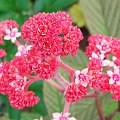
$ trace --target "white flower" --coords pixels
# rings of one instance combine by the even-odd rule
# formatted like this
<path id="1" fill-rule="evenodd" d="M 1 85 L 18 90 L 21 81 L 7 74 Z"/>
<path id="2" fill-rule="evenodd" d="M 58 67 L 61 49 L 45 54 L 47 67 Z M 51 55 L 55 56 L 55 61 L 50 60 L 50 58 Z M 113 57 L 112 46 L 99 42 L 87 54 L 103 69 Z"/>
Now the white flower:
<path id="1" fill-rule="evenodd" d="M 106 55 L 102 54 L 99 55 L 94 52 L 92 52 L 92 58 L 94 58 L 102 60 L 106 57 L 104 56 Z"/>
<path id="2" fill-rule="evenodd" d="M 80 84 L 85 87 L 87 87 L 89 81 L 88 78 L 87 71 L 88 73 L 88 68 L 86 68 L 80 71 L 78 70 L 75 71 L 75 82 L 76 84 Z"/>
<path id="3" fill-rule="evenodd" d="M 21 32 L 18 32 L 18 28 L 15 28 L 11 29 L 6 29 L 5 31 L 7 35 L 3 38 L 6 40 L 11 40 L 13 42 L 11 43 L 15 43 L 16 39 L 16 38 L 21 36 Z"/>
<path id="4" fill-rule="evenodd" d="M 106 54 L 105 53 L 110 51 L 111 50 L 109 46 L 109 42 L 104 39 L 101 41 L 101 44 L 95 46 L 100 50 L 100 51 L 102 54 Z"/>
<path id="5" fill-rule="evenodd" d="M 112 84 L 117 83 L 115 84 L 120 85 L 120 75 L 119 71 L 120 73 L 119 68 L 117 69 L 118 68 L 114 69 L 114 71 L 109 70 L 108 72 L 107 70 L 107 74 L 110 76 L 109 83 L 110 84 Z"/>
<path id="6" fill-rule="evenodd" d="M 19 46 L 18 47 L 18 51 L 15 56 L 19 56 L 27 54 L 30 49 L 31 49 L 32 45 L 25 46 L 21 45 Z"/>
<path id="7" fill-rule="evenodd" d="M 70 113 L 53 113 L 53 119 L 51 120 L 77 120 L 73 117 L 69 117 Z"/>

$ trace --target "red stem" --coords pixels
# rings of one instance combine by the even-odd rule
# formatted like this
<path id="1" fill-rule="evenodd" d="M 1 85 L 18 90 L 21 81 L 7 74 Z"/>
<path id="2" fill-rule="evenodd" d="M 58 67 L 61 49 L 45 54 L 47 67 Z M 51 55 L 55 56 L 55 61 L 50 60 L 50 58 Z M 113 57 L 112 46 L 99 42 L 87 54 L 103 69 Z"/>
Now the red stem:
<path id="1" fill-rule="evenodd" d="M 61 92 L 64 93 L 65 89 L 65 88 L 62 87 L 50 79 L 48 80 L 44 80 L 47 82 L 55 88 Z"/>
<path id="2" fill-rule="evenodd" d="M 63 62 L 61 62 L 63 61 L 59 59 L 59 66 L 62 67 L 69 72 L 71 79 L 72 82 L 74 82 L 74 75 L 75 69 L 72 68 Z"/>
<path id="3" fill-rule="evenodd" d="M 65 102 L 64 109 L 64 113 L 68 112 L 69 114 L 69 111 L 70 103 L 66 101 Z"/>
<path id="4" fill-rule="evenodd" d="M 99 116 L 100 120 L 105 120 L 102 110 L 102 107 L 99 95 L 95 98 L 97 109 Z"/>
<path id="5" fill-rule="evenodd" d="M 56 73 L 55 78 L 63 87 L 65 87 L 70 83 L 62 77 L 59 73 Z"/>
<path id="6" fill-rule="evenodd" d="M 17 47 L 21 45 L 19 41 L 18 42 L 16 39 L 15 44 Z"/>

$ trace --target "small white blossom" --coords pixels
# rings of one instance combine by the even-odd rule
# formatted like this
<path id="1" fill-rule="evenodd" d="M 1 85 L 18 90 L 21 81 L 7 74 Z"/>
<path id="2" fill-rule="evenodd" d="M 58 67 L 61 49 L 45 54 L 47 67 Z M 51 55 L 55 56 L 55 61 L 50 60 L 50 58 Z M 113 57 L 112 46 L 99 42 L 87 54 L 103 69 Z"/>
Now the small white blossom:
<path id="1" fill-rule="evenodd" d="M 13 28 L 11 29 L 6 29 L 5 32 L 6 32 L 6 36 L 3 38 L 6 40 L 11 40 L 13 44 L 14 42 L 15 44 L 16 38 L 21 36 L 21 32 L 18 32 L 18 28 Z"/>

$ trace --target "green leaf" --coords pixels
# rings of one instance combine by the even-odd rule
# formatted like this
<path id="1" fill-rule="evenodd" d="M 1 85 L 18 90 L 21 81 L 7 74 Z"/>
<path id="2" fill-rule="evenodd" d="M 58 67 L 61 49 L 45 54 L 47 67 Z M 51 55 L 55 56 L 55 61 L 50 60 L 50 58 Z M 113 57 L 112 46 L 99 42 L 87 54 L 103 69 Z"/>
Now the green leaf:
<path id="1" fill-rule="evenodd" d="M 44 101 L 43 97 L 44 99 L 43 92 L 43 81 L 42 80 L 40 81 L 34 82 L 34 83 L 30 85 L 29 90 L 34 91 L 36 96 L 38 96 L 40 98 L 40 102 L 36 105 L 34 107 L 35 111 L 39 113 L 41 114 L 39 115 L 46 116 L 48 114 L 47 111 Z"/>
<path id="2" fill-rule="evenodd" d="M 17 110 L 13 108 L 9 105 L 8 106 L 9 118 L 11 120 L 20 120 L 21 118 L 21 111 L 19 110 Z"/>
<path id="3" fill-rule="evenodd" d="M 79 0 L 55 0 L 53 3 L 53 5 L 52 3 L 48 10 L 50 11 L 48 12 L 53 12 L 54 11 L 55 12 L 59 10 L 63 10 L 69 7 L 73 4 L 77 2 Z"/>
<path id="4" fill-rule="evenodd" d="M 33 11 L 34 13 L 38 13 L 38 12 L 42 11 L 44 5 L 43 0 L 36 0 L 33 6 Z"/>
<path id="5" fill-rule="evenodd" d="M 92 35 L 93 34 L 101 34 L 109 36 L 118 37 L 120 37 L 120 0 L 80 0 L 80 5 L 82 8 L 84 15 L 86 19 L 87 25 Z"/>
<path id="6" fill-rule="evenodd" d="M 30 10 L 31 6 L 31 1 L 29 0 L 15 0 L 14 3 L 15 1 L 16 8 L 22 11 L 26 11 Z"/>
<path id="7" fill-rule="evenodd" d="M 12 10 L 11 9 L 10 3 L 9 5 L 7 0 L 0 0 L 0 12 L 4 12 Z"/>
<path id="8" fill-rule="evenodd" d="M 70 112 L 72 115 L 70 116 L 74 116 L 76 119 L 80 120 L 78 119 L 83 120 L 99 120 L 96 107 L 95 104 L 95 100 L 93 99 L 82 99 L 84 100 L 80 100 L 79 102 L 71 104 L 71 107 Z"/>
<path id="9" fill-rule="evenodd" d="M 86 25 L 84 16 L 80 6 L 78 2 L 77 4 L 72 5 L 69 10 L 70 11 L 68 11 L 71 16 L 72 16 L 73 22 L 77 24 L 77 26 L 82 27 Z"/>
<path id="10" fill-rule="evenodd" d="M 46 82 L 44 82 L 44 87 L 43 88 L 44 94 L 44 98 L 47 109 L 50 116 L 53 114 L 51 113 L 58 112 L 62 112 L 63 111 L 64 103 L 64 98 L 62 94 L 57 90 Z"/>
<path id="11" fill-rule="evenodd" d="M 96 106 L 96 102 L 94 98 L 87 98 L 83 99 L 76 103 L 73 103 L 71 106 L 71 110 L 70 110 L 72 114 L 72 116 L 74 116 L 79 120 L 79 119 L 82 120 L 99 120 L 98 112 Z M 110 109 L 108 107 L 108 105 L 109 107 L 112 100 L 111 99 L 111 95 L 109 94 L 102 94 L 100 98 L 101 100 L 103 112 L 104 116 L 105 115 L 107 115 L 105 111 L 108 111 L 108 108 L 109 110 L 109 112 L 107 114 L 108 115 L 112 110 L 110 111 Z M 115 106 L 111 107 L 114 108 L 114 107 Z M 105 112 L 105 113 L 105 114 L 104 114 L 104 112 Z"/>

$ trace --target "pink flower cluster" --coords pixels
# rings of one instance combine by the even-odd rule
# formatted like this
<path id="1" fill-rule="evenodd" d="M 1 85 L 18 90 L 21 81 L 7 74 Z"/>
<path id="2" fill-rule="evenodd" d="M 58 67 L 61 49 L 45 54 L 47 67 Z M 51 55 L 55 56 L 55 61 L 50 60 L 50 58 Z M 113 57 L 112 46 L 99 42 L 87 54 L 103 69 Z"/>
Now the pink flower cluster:
<path id="1" fill-rule="evenodd" d="M 57 56 L 65 56 L 69 54 L 70 53 L 71 55 L 75 55 L 79 47 L 79 43 L 83 38 L 81 31 L 76 26 L 72 26 L 72 20 L 70 16 L 65 12 L 59 12 L 55 13 L 40 13 L 28 19 L 30 20 L 26 21 L 22 27 L 22 38 L 28 41 L 32 44 L 33 44 L 33 49 L 37 51 L 39 50 L 39 54 L 46 57 Z"/>
<path id="2" fill-rule="evenodd" d="M 8 96 L 11 106 L 17 109 L 22 109 L 26 107 L 31 107 L 38 103 L 39 102 L 39 98 L 34 96 L 34 92 L 28 90 L 29 85 L 33 82 L 37 80 L 44 79 L 49 79 L 54 77 L 57 72 L 59 66 L 59 59 L 57 59 L 61 56 L 66 56 L 69 54 L 74 55 L 76 54 L 79 47 L 79 43 L 83 38 L 83 36 L 80 30 L 80 29 L 75 26 L 72 26 L 72 20 L 70 16 L 65 12 L 59 12 L 55 13 L 40 13 L 36 15 L 35 15 L 25 22 L 22 27 L 21 32 L 18 32 L 18 26 L 16 22 L 11 20 L 7 20 L 0 23 L 0 42 L 3 43 L 3 36 L 5 41 L 10 39 L 13 43 L 17 45 L 18 49 L 18 51 L 16 54 L 14 59 L 13 59 L 9 62 L 4 62 L 0 64 L 0 93 L 8 95 Z M 16 39 L 18 37 L 22 34 L 22 38 L 26 41 L 25 45 L 21 45 Z M 2 50 L 1 52 L 1 56 L 4 56 Z M 82 87 L 81 85 L 80 88 Z"/>
<path id="3" fill-rule="evenodd" d="M 120 40 L 116 38 L 109 37 L 100 35 L 92 35 L 94 36 L 90 36 L 88 40 L 89 41 L 89 45 L 86 50 L 86 54 L 87 54 L 90 60 L 87 67 L 89 67 L 80 71 L 78 70 L 75 71 L 75 83 L 73 84 L 69 84 L 67 88 L 66 87 L 66 92 L 65 96 L 68 102 L 72 102 L 80 100 L 80 99 L 86 95 L 87 91 L 86 89 L 89 87 L 92 89 L 94 89 L 94 88 L 103 92 L 104 93 L 110 92 L 113 96 L 113 99 L 118 100 L 120 100 Z M 78 89 L 79 87 L 77 86 L 81 86 L 84 88 Z"/>
<path id="4" fill-rule="evenodd" d="M 89 56 L 91 60 L 88 65 L 88 73 L 91 77 L 90 82 L 91 87 L 101 90 L 103 93 L 110 92 L 112 95 L 113 93 L 113 99 L 118 100 L 120 100 L 119 87 L 120 89 L 120 66 L 119 62 L 120 58 L 120 40 L 116 38 L 109 37 L 100 35 L 97 35 L 89 37 L 88 42 L 89 40 L 89 46 L 87 48 L 86 52 L 88 56 Z M 93 48 L 96 51 L 92 51 Z"/>

